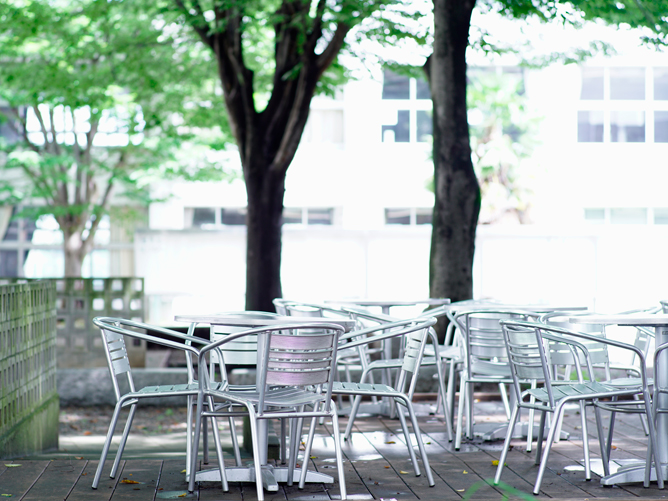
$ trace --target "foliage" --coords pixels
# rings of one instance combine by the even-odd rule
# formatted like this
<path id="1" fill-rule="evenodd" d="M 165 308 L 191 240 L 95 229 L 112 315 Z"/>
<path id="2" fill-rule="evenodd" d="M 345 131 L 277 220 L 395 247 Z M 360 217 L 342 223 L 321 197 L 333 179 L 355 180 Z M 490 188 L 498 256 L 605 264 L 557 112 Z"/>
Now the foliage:
<path id="1" fill-rule="evenodd" d="M 37 205 L 39 214 L 54 214 L 66 236 L 79 235 L 81 260 L 89 248 L 102 215 L 108 211 L 115 190 L 129 204 L 148 204 L 151 200 L 148 186 L 155 178 L 220 179 L 226 175 L 221 163 L 209 151 L 224 149 L 228 135 L 224 115 L 216 95 L 215 74 L 206 62 L 210 56 L 200 43 L 192 39 L 158 3 L 135 1 L 74 0 L 66 2 L 9 0 L 0 6 L 0 110 L 5 120 L 4 129 L 11 138 L 1 143 L 3 153 L 0 174 L 0 203 Z M 177 153 L 185 147 L 190 151 L 187 163 Z"/>
<path id="2" fill-rule="evenodd" d="M 529 221 L 529 211 L 531 203 L 530 174 L 526 167 L 537 141 L 536 135 L 539 118 L 533 115 L 527 106 L 522 79 L 516 75 L 489 73 L 484 73 L 472 78 L 467 93 L 473 164 L 481 187 L 482 201 L 480 223 L 489 224 L 504 219 L 506 215 L 513 214 L 522 224 Z"/>

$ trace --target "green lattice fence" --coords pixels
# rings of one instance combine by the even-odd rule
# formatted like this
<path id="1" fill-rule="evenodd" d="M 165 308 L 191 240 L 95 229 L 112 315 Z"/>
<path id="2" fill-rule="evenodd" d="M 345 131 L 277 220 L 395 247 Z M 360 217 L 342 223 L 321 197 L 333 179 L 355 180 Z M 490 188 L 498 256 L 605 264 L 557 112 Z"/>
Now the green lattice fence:
<path id="1" fill-rule="evenodd" d="M 56 367 L 56 287 L 53 281 L 41 281 L 20 284 L 0 285 L 0 457 L 13 457 L 58 447 L 58 424 L 59 402 L 57 391 Z"/>

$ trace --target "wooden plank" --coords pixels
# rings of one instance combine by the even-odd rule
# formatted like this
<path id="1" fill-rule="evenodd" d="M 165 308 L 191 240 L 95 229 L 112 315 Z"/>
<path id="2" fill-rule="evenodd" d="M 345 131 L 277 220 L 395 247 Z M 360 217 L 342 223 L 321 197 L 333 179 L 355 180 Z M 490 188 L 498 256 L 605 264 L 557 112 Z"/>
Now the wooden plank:
<path id="1" fill-rule="evenodd" d="M 336 461 L 334 439 L 332 435 L 333 430 L 331 422 L 327 422 L 324 426 L 319 426 L 316 432 L 309 462 L 309 468 L 332 476 L 334 480 L 334 484 L 312 484 L 310 491 L 310 496 L 305 497 L 301 496 L 297 498 L 293 497 L 288 493 L 289 499 L 340 499 L 341 494 L 338 471 Z M 354 463 L 343 452 L 343 465 L 348 496 L 353 499 L 373 499 L 373 497 L 358 474 Z M 303 492 L 309 487 L 307 483 Z M 342 441 L 342 450 L 344 445 Z"/>
<path id="2" fill-rule="evenodd" d="M 2 465 L 18 465 L 16 466 L 7 467 L 7 471 L 0 478 L 0 494 L 4 494 L 11 495 L 12 498 L 17 499 L 21 498 L 29 490 L 50 464 L 50 461 L 43 461 L 3 460 Z"/>
<path id="3" fill-rule="evenodd" d="M 93 501 L 110 500 L 112 497 L 126 461 L 122 460 L 119 469 L 119 474 L 113 479 L 108 476 L 114 461 L 106 461 L 102 473 L 97 490 L 91 487 L 99 461 L 98 460 L 88 461 L 76 484 L 67 498 L 67 501 Z"/>
<path id="4" fill-rule="evenodd" d="M 24 501 L 42 501 L 50 497 L 56 497 L 62 499 L 66 499 L 72 489 L 73 489 L 84 470 L 88 462 L 84 460 L 67 460 L 65 461 L 51 461 L 42 475 L 40 476 L 32 487 L 22 499 Z"/>
<path id="5" fill-rule="evenodd" d="M 188 485 L 186 479 L 184 470 L 185 466 L 183 459 L 167 459 L 163 461 L 161 473 L 156 486 L 156 500 L 163 499 L 197 499 L 198 495 L 197 492 L 189 493 L 187 489 Z M 175 497 L 182 495 L 184 497 Z"/>
<path id="6" fill-rule="evenodd" d="M 157 487 L 157 482 L 162 473 L 163 460 L 152 460 L 127 460 L 124 468 L 121 474 L 113 496 L 113 501 L 131 500 L 132 501 L 153 501 L 156 495 Z"/>

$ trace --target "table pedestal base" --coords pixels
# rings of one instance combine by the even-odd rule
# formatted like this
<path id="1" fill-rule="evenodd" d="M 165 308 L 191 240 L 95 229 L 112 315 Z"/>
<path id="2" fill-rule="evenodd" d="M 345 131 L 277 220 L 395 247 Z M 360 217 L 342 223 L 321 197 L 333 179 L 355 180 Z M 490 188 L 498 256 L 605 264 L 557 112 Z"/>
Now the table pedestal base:
<path id="1" fill-rule="evenodd" d="M 288 482 L 288 467 L 276 467 L 269 465 L 262 467 L 262 480 L 263 486 L 266 491 L 278 491 L 278 482 Z M 255 482 L 255 469 L 252 467 L 227 467 L 225 470 L 228 482 Z M 201 470 L 196 473 L 196 481 L 203 481 L 220 482 L 220 470 L 216 469 Z M 306 483 L 333 483 L 334 480 L 332 476 L 314 471 L 307 471 Z M 301 469 L 297 468 L 294 472 L 293 477 L 293 483 L 298 485 L 301 473 Z"/>
<path id="2" fill-rule="evenodd" d="M 635 483 L 640 483 L 644 482 L 645 476 L 645 468 L 646 462 L 641 460 L 629 460 L 625 461 L 614 461 L 620 465 L 616 472 L 601 478 L 600 485 L 608 486 Z M 650 481 L 657 482 L 656 471 L 653 465 L 650 474 Z M 662 473 L 664 480 L 668 475 L 668 465 L 662 464 Z"/>

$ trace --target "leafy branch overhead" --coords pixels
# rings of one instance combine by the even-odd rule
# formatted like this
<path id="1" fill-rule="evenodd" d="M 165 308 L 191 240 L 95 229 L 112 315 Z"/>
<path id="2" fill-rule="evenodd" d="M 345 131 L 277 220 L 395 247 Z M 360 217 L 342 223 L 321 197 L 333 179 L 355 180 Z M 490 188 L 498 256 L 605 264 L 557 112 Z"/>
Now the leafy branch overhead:
<path id="1" fill-rule="evenodd" d="M 37 0 L 28 3 L 11 0 L 0 5 L 0 121 L 8 137 L 1 145 L 0 203 L 37 205 L 37 213 L 54 215 L 64 233 L 67 269 L 68 252 L 76 263 L 65 273 L 77 275 L 82 259 L 92 247 L 95 230 L 115 198 L 122 197 L 125 203 L 145 205 L 152 200 L 147 186 L 157 178 L 181 177 L 192 180 L 222 179 L 227 176 L 226 168 L 214 151 L 224 151 L 230 138 L 223 110 L 216 97 L 216 76 L 206 63 L 210 56 L 205 47 L 180 28 L 173 15 L 154 3 L 83 0 L 61 3 Z M 187 158 L 179 152 L 188 149 Z"/>

